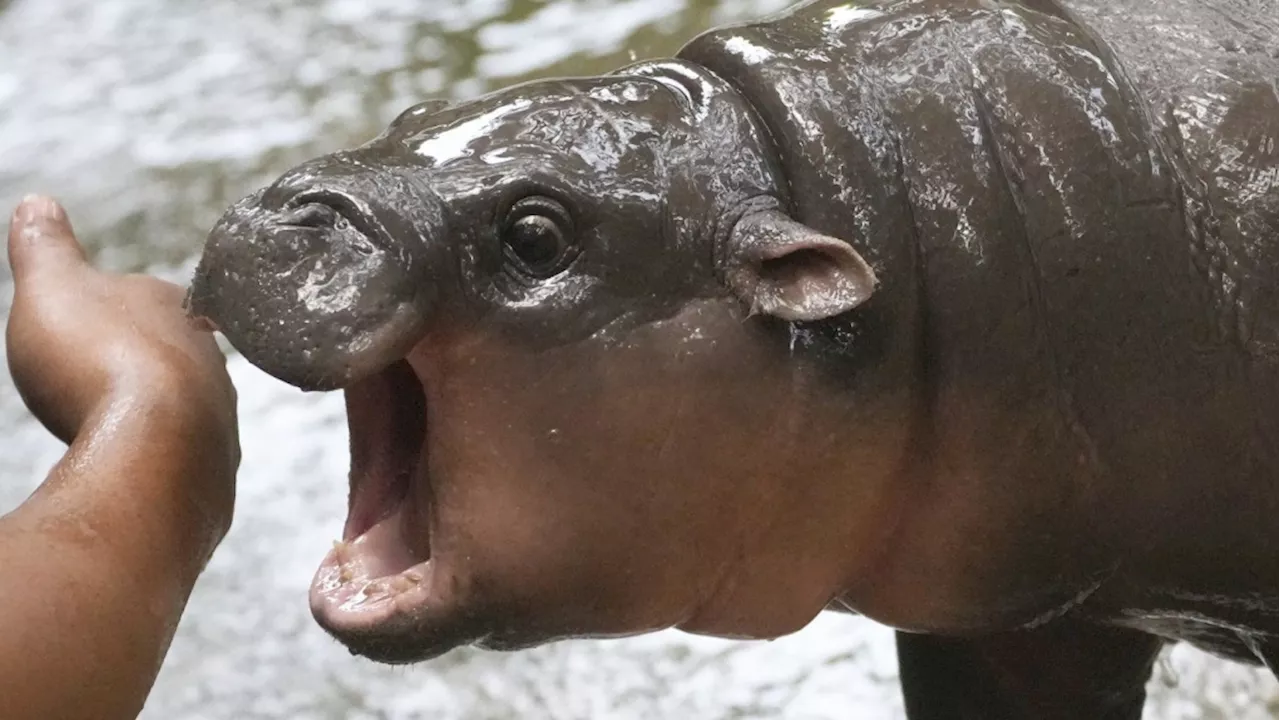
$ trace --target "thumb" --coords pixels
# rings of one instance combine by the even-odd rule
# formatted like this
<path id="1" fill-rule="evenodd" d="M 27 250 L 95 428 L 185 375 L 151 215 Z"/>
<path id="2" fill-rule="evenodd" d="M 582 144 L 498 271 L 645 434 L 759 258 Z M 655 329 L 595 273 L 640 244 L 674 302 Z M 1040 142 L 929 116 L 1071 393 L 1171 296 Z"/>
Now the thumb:
<path id="1" fill-rule="evenodd" d="M 85 253 L 75 237 L 66 213 L 54 199 L 43 196 L 29 195 L 16 207 L 11 220 L 8 239 L 8 253 L 15 284 L 20 290 L 26 281 L 38 274 L 55 274 L 84 267 L 86 263 Z"/>

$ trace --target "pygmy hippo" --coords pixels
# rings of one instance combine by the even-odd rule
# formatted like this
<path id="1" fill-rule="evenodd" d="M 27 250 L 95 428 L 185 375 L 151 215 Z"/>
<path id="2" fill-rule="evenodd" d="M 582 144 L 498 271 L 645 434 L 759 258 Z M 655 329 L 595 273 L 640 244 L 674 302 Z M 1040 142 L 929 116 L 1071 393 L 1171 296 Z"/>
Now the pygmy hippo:
<path id="1" fill-rule="evenodd" d="M 1277 668 L 1277 123 L 1275 2 L 1167 0 L 816 0 L 761 22 L 705 32 L 670 59 L 641 62 L 603 76 L 537 81 L 456 104 L 433 101 L 408 109 L 372 142 L 307 162 L 229 209 L 210 235 L 187 301 L 256 366 L 305 390 L 344 389 L 351 437 L 350 517 L 310 590 L 315 619 L 353 651 L 386 663 L 424 660 L 466 643 L 511 650 L 568 637 L 618 636 L 670 628 L 736 638 L 771 638 L 801 629 L 825 608 L 853 611 L 894 628 L 910 718 L 1139 718 L 1154 657 L 1166 641 Z"/>

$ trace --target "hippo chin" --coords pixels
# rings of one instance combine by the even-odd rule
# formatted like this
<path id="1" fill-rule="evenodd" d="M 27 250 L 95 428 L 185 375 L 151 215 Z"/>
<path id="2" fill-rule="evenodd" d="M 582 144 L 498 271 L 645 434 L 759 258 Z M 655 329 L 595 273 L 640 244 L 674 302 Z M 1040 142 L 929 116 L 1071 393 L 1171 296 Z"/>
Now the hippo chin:
<path id="1" fill-rule="evenodd" d="M 455 105 L 433 102 L 410 108 L 369 144 L 307 162 L 230 209 L 211 233 L 188 299 L 192 314 L 210 319 L 256 366 L 305 390 L 344 389 L 351 431 L 351 502 L 343 538 L 323 561 L 310 594 L 316 620 L 355 652 L 390 663 L 427 659 L 463 644 L 515 649 L 561 638 L 622 636 L 665 628 L 761 639 L 798 631 L 825 608 L 852 610 L 898 629 L 901 672 L 911 718 L 1140 718 L 1146 677 L 1163 642 L 1184 640 L 1229 658 L 1277 667 L 1276 173 L 1275 6 L 1225 24 L 1212 9 L 1154 0 L 1061 7 L 1047 0 L 900 0 L 853 5 L 817 0 L 763 22 L 707 32 L 669 60 L 642 62 L 603 76 L 529 83 Z M 1160 44 L 1192 28 L 1204 46 Z"/>

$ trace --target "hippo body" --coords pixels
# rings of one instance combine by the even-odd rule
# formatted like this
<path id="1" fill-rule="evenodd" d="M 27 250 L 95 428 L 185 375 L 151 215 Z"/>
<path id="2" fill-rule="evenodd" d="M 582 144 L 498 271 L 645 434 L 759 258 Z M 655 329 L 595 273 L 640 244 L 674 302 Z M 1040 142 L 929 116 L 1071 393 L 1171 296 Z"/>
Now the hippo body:
<path id="1" fill-rule="evenodd" d="M 634 634 L 669 627 L 732 637 L 773 637 L 800 629 L 824 608 L 857 612 L 895 628 L 910 718 L 1140 718 L 1151 663 L 1165 641 L 1186 641 L 1227 658 L 1277 667 L 1277 117 L 1274 3 L 927 0 L 851 4 L 821 0 L 756 23 L 706 32 L 669 60 L 640 62 L 603 77 L 532 82 L 456 105 L 430 101 L 407 111 L 370 144 L 310 161 L 230 209 L 211 234 L 188 300 L 193 314 L 210 319 L 253 364 L 306 390 L 345 390 L 352 436 L 351 508 L 344 539 L 324 561 L 311 592 L 317 621 L 355 651 L 391 663 L 429 658 L 464 643 L 511 650 L 561 638 Z"/>
<path id="2" fill-rule="evenodd" d="M 729 80 L 750 100 L 777 143 L 796 217 L 819 231 L 852 238 L 882 280 L 875 302 L 899 290 L 879 337 L 898 334 L 927 365 L 901 385 L 929 388 L 929 414 L 947 426 L 987 425 L 993 409 L 975 404 L 974 394 L 1022 405 L 1039 395 L 1071 438 L 1057 462 L 1096 466 L 1115 479 L 1209 485 L 1208 478 L 1237 477 L 1259 489 L 1257 515 L 1229 545 L 1244 548 L 1275 522 L 1274 482 L 1276 475 L 1276 159 L 1275 24 L 1261 13 L 1205 26 L 1203 12 L 1178 3 L 1026 3 L 1044 15 L 1031 22 L 1019 9 L 943 2 L 930 12 L 890 19 L 898 6 L 810 3 L 769 21 L 706 33 L 679 54 Z M 1198 628 L 1173 611 L 1168 618 L 1145 617 L 1141 625 L 1238 659 L 1249 661 L 1254 641 Z M 1000 468 L 1007 431 L 979 438 L 942 431 L 930 441 L 932 453 L 987 457 Z M 1167 28 L 1213 30 L 1213 36 L 1182 52 L 1150 36 Z M 1189 535 L 1226 539 L 1218 518 L 1203 518 L 1215 529 L 1186 527 Z M 1063 549 L 1055 535 L 1034 563 L 1050 563 Z M 995 491 L 991 475 L 965 494 Z M 1258 608 L 1262 624 L 1272 624 L 1273 604 Z M 861 309 L 864 324 L 874 323 L 873 301 Z M 1274 555 L 1275 539 L 1254 547 Z M 1018 472 L 1009 481 L 1026 484 L 1029 474 Z M 1028 416 L 996 408 L 996 416 Z"/>

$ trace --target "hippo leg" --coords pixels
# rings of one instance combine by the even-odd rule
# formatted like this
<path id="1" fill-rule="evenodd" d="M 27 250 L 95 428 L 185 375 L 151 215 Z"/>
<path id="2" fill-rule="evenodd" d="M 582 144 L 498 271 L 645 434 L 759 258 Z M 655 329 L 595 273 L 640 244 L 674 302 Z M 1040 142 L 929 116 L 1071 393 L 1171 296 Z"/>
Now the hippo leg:
<path id="1" fill-rule="evenodd" d="M 1100 720 L 1139 720 L 1145 699 L 1145 685 L 1163 641 L 1155 636 L 1123 629 L 1060 620 L 1042 628 L 970 639 L 961 639 L 897 632 L 897 649 L 906 710 L 909 720 L 1042 720 L 1093 718 Z"/>

